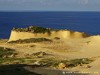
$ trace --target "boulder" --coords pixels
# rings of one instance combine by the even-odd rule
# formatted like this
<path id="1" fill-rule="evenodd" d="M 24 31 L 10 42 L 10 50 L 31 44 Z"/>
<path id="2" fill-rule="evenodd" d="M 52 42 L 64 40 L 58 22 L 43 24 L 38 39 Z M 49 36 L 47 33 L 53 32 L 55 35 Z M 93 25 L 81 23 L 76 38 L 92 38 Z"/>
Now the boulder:
<path id="1" fill-rule="evenodd" d="M 66 64 L 62 63 L 59 63 L 58 68 L 61 69 L 65 69 L 66 68 Z"/>

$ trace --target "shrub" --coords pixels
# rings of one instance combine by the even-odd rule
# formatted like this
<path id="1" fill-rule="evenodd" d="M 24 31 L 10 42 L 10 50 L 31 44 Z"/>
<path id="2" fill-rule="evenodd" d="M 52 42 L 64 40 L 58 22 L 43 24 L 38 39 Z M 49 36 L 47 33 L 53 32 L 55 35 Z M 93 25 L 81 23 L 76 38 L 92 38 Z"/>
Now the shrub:
<path id="1" fill-rule="evenodd" d="M 87 58 L 78 59 L 68 60 L 70 61 L 66 60 L 56 60 L 52 58 L 48 58 L 50 59 L 44 59 L 40 61 L 41 64 L 45 64 L 45 66 L 50 66 L 57 67 L 60 63 L 64 63 L 66 66 L 66 67 L 70 68 L 68 67 L 75 67 L 82 64 L 88 64 L 92 62 L 94 60 L 91 60 Z"/>
<path id="2" fill-rule="evenodd" d="M 94 61 L 87 58 L 84 58 L 80 59 L 76 59 L 70 60 L 68 66 L 70 67 L 74 67 L 78 65 L 87 64 L 92 63 L 90 62 Z"/>
<path id="3" fill-rule="evenodd" d="M 36 26 L 29 26 L 31 27 L 23 28 L 13 28 L 13 31 L 22 32 L 26 32 L 39 33 L 46 33 L 51 34 L 51 30 L 53 30 L 49 28 L 45 28 Z"/>
<path id="4" fill-rule="evenodd" d="M 51 42 L 52 42 L 52 40 L 44 38 L 29 38 L 31 39 L 26 39 L 20 40 L 22 39 L 19 40 L 7 42 L 10 43 L 30 43 L 43 42 L 48 42 L 46 41 Z"/>
<path id="5" fill-rule="evenodd" d="M 52 58 L 47 58 L 49 59 L 43 59 L 39 62 L 43 65 L 49 67 L 50 66 L 54 66 L 54 67 L 58 65 L 59 63 L 60 62 Z"/>
<path id="6" fill-rule="evenodd" d="M 14 54 L 14 50 L 9 48 L 0 47 L 0 57 L 2 57 L 6 55 L 7 56 Z"/>
<path id="7" fill-rule="evenodd" d="M 58 37 L 54 37 L 55 40 L 60 40 L 60 38 Z"/>

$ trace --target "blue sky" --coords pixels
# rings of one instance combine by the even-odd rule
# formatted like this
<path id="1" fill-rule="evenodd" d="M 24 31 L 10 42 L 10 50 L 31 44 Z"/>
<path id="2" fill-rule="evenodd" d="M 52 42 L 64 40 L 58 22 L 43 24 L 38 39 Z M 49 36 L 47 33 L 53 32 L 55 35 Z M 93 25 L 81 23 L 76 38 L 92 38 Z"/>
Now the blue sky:
<path id="1" fill-rule="evenodd" d="M 100 11 L 100 0 L 0 0 L 0 11 Z"/>

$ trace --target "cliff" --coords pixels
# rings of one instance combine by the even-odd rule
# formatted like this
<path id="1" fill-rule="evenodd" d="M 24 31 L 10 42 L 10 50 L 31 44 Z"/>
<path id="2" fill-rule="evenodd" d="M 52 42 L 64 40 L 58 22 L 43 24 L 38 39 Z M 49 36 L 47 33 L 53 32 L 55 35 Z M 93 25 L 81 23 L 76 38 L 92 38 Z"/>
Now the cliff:
<path id="1" fill-rule="evenodd" d="M 53 38 L 58 37 L 62 39 L 78 38 L 83 38 L 88 36 L 86 34 L 81 32 L 77 32 L 66 30 L 55 30 L 48 28 L 37 27 L 31 26 L 32 27 L 24 28 L 19 28 L 15 29 L 15 28 L 11 31 L 11 35 L 10 36 L 9 41 L 15 41 L 20 39 L 24 39 L 37 38 L 49 38 L 49 39 Z"/>

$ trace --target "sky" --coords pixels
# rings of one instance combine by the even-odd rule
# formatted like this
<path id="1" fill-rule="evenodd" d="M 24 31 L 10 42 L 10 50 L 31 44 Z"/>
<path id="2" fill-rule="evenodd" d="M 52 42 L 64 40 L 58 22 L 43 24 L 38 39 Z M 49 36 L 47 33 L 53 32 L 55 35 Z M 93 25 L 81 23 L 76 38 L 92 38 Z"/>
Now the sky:
<path id="1" fill-rule="evenodd" d="M 100 11 L 100 0 L 0 0 L 0 11 Z"/>

